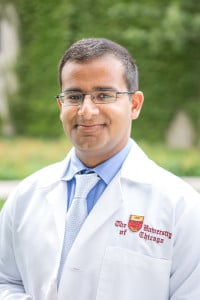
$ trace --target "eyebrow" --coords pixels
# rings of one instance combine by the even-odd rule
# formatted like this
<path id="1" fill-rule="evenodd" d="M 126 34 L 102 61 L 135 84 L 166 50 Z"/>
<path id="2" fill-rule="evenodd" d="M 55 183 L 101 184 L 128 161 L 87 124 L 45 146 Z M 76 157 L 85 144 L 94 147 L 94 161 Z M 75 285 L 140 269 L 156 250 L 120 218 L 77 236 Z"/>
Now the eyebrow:
<path id="1" fill-rule="evenodd" d="M 103 86 L 105 87 L 96 87 L 92 90 L 101 91 L 116 91 L 116 89 L 112 87 L 108 86 Z"/>

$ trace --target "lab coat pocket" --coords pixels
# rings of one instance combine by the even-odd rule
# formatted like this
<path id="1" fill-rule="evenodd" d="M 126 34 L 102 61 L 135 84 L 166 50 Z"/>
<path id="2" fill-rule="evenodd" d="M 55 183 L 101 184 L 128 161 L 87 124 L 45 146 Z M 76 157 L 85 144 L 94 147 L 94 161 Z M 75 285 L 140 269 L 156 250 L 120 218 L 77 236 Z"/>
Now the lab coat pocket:
<path id="1" fill-rule="evenodd" d="M 169 299 L 169 282 L 171 261 L 147 256 L 127 249 L 115 247 L 108 247 L 106 251 L 100 274 L 100 276 L 96 300 L 108 300 L 112 299 L 119 300 L 131 300 L 135 299 L 146 300 L 153 300 L 157 299 L 161 300 L 165 300 Z"/>

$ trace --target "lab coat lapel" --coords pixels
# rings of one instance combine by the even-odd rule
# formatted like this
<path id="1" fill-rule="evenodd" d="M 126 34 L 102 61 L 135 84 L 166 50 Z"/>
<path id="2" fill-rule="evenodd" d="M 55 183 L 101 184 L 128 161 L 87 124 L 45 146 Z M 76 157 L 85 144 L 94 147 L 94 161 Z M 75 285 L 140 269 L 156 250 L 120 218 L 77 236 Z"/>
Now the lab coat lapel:
<path id="1" fill-rule="evenodd" d="M 112 216 L 121 208 L 122 204 L 122 198 L 119 173 L 113 180 L 104 192 L 87 218 L 80 231 L 69 253 L 64 265 L 59 287 L 58 294 L 58 299 L 63 299 L 63 295 L 68 295 L 70 283 L 70 281 L 65 279 L 71 277 L 70 272 L 74 270 L 84 270 L 88 268 L 88 262 L 85 258 L 85 253 L 92 253 L 94 248 L 95 248 L 99 245 L 98 251 L 95 251 L 95 255 L 101 257 L 104 246 L 107 240 L 107 236 L 102 228 L 104 228 L 106 222 L 111 222 Z M 94 269 L 94 265 L 99 263 L 100 259 L 95 259 L 95 262 L 90 262 Z"/>
<path id="2" fill-rule="evenodd" d="M 96 204 L 87 218 L 79 233 L 75 242 L 72 247 L 72 251 L 82 242 L 87 240 L 113 215 L 116 211 L 122 207 L 123 203 L 122 180 L 143 183 L 147 184 L 151 183 L 151 179 L 146 169 L 149 167 L 149 160 L 141 149 L 134 142 L 134 144 L 120 172 L 116 175 L 112 181 L 108 186 Z"/>
<path id="3" fill-rule="evenodd" d="M 67 195 L 66 182 L 62 181 L 59 181 L 52 187 L 48 190 L 47 191 L 46 195 L 49 205 L 51 211 L 53 216 L 54 222 L 55 222 L 59 238 L 60 241 L 62 242 L 64 234 L 65 224 L 66 207 L 67 199 Z"/>
<path id="4" fill-rule="evenodd" d="M 78 267 L 82 269 L 85 263 L 84 256 L 79 254 L 87 249 L 88 254 L 94 246 L 95 241 L 94 236 L 98 236 L 98 244 L 103 245 L 106 238 L 106 234 L 100 234 L 101 230 L 104 226 L 107 221 L 111 222 L 112 216 L 121 208 L 122 204 L 122 198 L 119 175 L 117 175 L 104 192 L 87 218 L 82 227 L 69 253 L 64 266 L 63 270 L 63 274 L 65 274 L 65 267 L 66 269 L 66 273 L 69 265 Z"/>
<path id="5" fill-rule="evenodd" d="M 60 242 L 62 243 L 64 234 L 65 226 L 66 207 L 67 203 L 67 190 L 66 181 L 62 181 L 61 178 L 62 178 L 71 155 L 70 152 L 65 159 L 63 161 L 56 165 L 54 172 L 49 172 L 49 176 L 48 177 L 44 177 L 41 184 L 41 188 L 44 192 L 45 197 L 46 196 L 50 211 L 51 211 L 53 219 L 55 223 Z"/>
<path id="6" fill-rule="evenodd" d="M 122 198 L 119 173 L 110 184 L 99 199 L 91 212 L 88 216 L 84 224 L 76 241 L 78 242 L 81 240 L 87 240 L 92 235 L 121 207 L 122 202 Z M 76 247 L 76 243 L 74 243 L 74 247 Z"/>
<path id="7" fill-rule="evenodd" d="M 121 186 L 121 182 L 122 178 L 133 181 L 147 183 L 151 181 L 147 172 L 146 171 L 146 165 L 149 161 L 141 149 L 134 142 L 134 145 L 126 160 L 122 169 L 115 177 L 112 181 L 108 186 L 96 204 L 87 218 L 78 235 L 72 247 L 72 252 L 80 242 L 82 242 L 90 238 L 91 235 L 95 233 L 121 206 L 123 201 Z M 64 234 L 67 193 L 66 182 L 62 181 L 58 182 L 54 183 L 49 187 L 49 191 L 47 186 L 47 197 L 54 219 L 58 233 L 60 241 L 62 242 Z M 66 163 L 65 160 L 62 165 L 62 173 L 65 167 Z M 145 165 L 143 167 L 142 161 Z"/>

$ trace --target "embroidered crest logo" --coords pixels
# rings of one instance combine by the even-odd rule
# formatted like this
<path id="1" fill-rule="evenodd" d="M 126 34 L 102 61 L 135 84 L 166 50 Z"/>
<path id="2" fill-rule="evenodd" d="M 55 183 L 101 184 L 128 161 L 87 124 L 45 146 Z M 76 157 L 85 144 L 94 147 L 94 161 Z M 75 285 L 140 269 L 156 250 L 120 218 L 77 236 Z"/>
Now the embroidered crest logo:
<path id="1" fill-rule="evenodd" d="M 144 219 L 144 216 L 132 215 L 131 214 L 129 220 L 128 224 L 128 228 L 133 232 L 136 232 L 140 230 L 142 227 Z"/>

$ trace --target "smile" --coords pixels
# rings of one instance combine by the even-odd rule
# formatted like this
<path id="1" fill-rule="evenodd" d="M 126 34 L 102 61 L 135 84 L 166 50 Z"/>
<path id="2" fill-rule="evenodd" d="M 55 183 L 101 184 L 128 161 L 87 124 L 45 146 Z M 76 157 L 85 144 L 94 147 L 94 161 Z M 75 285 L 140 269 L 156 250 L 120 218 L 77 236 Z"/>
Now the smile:
<path id="1" fill-rule="evenodd" d="M 88 125 L 82 124 L 78 124 L 74 127 L 76 127 L 76 129 L 84 132 L 94 132 L 105 127 L 105 124 L 94 124 Z"/>

